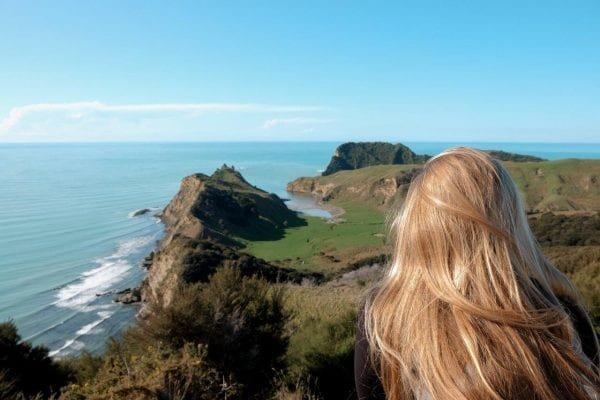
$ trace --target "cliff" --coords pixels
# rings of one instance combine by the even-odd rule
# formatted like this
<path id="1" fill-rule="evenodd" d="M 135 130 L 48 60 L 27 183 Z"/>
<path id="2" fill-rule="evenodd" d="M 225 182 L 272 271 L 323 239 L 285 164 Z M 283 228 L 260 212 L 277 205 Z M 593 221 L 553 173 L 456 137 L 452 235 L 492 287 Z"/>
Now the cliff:
<path id="1" fill-rule="evenodd" d="M 504 163 L 521 191 L 528 212 L 534 213 L 551 211 L 570 212 L 600 211 L 600 160 L 589 160 L 569 159 L 564 160 L 529 162 L 520 162 L 508 161 Z M 299 178 L 288 184 L 287 188 L 291 192 L 313 195 L 326 201 L 336 200 L 341 201 L 360 200 L 378 208 L 386 208 L 391 205 L 396 205 L 402 202 L 411 179 L 422 167 L 418 165 L 381 165 L 368 167 L 352 171 L 341 171 L 329 176 Z"/>
<path id="2" fill-rule="evenodd" d="M 255 187 L 247 182 L 240 173 L 233 168 L 225 165 L 209 176 L 204 174 L 195 174 L 184 178 L 179 191 L 163 211 L 161 217 L 166 227 L 167 235 L 166 242 L 170 241 L 175 234 L 195 239 L 211 239 L 221 243 L 236 244 L 236 239 L 257 240 L 264 240 L 282 235 L 285 227 L 302 225 L 304 221 L 291 211 L 279 197 Z"/>
<path id="3" fill-rule="evenodd" d="M 392 165 L 415 164 L 422 164 L 432 157 L 428 155 L 419 155 L 415 153 L 408 147 L 400 143 L 396 144 L 381 142 L 348 142 L 338 146 L 322 176 L 331 175 L 339 171 L 348 170 L 353 170 L 376 165 Z M 530 162 L 545 161 L 544 159 L 537 157 L 506 152 L 495 150 L 484 150 L 492 156 L 502 161 L 525 162 Z"/>
<path id="4" fill-rule="evenodd" d="M 266 261 L 243 252 L 244 240 L 273 240 L 282 236 L 286 227 L 302 225 L 306 222 L 289 209 L 279 197 L 252 186 L 233 168 L 225 165 L 210 175 L 194 174 L 183 179 L 178 192 L 160 215 L 165 225 L 166 235 L 160 247 L 153 255 L 148 274 L 141 287 L 142 299 L 146 301 L 157 301 L 167 304 L 172 300 L 178 286 L 183 283 L 205 282 L 219 266 L 232 265 L 240 269 L 244 275 L 258 275 L 270 281 L 285 281 L 300 282 L 304 279 L 317 281 L 322 277 L 318 274 L 302 273 L 292 269 L 275 266 Z"/>

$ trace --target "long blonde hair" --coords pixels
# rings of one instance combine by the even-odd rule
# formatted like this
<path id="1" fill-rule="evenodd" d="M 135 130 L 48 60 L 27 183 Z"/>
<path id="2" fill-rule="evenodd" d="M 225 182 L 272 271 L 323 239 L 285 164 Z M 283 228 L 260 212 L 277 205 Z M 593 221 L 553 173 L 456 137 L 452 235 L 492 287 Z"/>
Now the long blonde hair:
<path id="1" fill-rule="evenodd" d="M 377 372 L 389 400 L 412 399 L 427 395 L 436 400 L 483 399 L 594 399 L 600 387 L 598 369 L 583 351 L 573 324 L 560 301 L 581 305 L 578 292 L 565 276 L 544 257 L 531 231 L 516 187 L 507 171 L 500 163 L 482 151 L 461 147 L 448 150 L 429 160 L 420 174 L 412 182 L 405 201 L 392 226 L 395 248 L 390 265 L 384 278 L 368 297 L 365 307 L 365 331 Z"/>

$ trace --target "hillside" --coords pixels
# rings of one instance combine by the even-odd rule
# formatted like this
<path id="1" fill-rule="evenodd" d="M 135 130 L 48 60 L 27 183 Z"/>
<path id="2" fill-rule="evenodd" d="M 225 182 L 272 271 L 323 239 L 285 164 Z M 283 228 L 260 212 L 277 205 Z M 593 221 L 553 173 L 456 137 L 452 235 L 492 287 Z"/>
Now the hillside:
<path id="1" fill-rule="evenodd" d="M 587 160 L 570 159 L 551 161 L 523 162 L 508 161 L 504 163 L 521 191 L 528 212 L 532 213 L 552 211 L 569 212 L 600 211 L 600 160 Z M 400 204 L 403 200 L 412 178 L 422 167 L 418 165 L 378 165 L 351 171 L 341 171 L 330 176 L 307 177 L 299 178 L 288 184 L 288 190 L 294 193 L 309 194 L 327 201 L 334 200 L 339 201 L 360 200 L 374 207 L 381 209 Z"/>

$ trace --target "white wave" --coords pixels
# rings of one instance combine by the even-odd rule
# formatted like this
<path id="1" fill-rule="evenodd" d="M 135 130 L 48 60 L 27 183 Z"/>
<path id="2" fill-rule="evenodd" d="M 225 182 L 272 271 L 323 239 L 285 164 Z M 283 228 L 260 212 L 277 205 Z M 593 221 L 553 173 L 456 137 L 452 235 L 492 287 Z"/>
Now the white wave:
<path id="1" fill-rule="evenodd" d="M 96 294 L 105 292 L 122 279 L 122 278 L 130 269 L 133 266 L 125 260 L 117 260 L 113 261 L 105 260 L 100 267 L 84 273 L 78 282 L 65 287 L 59 291 L 56 296 L 58 299 L 54 304 L 61 307 L 77 309 L 81 311 L 87 311 L 81 308 L 87 305 L 97 298 Z"/>
<path id="2" fill-rule="evenodd" d="M 319 173 L 322 173 L 326 170 L 322 169 L 317 169 L 318 174 Z"/>
<path id="3" fill-rule="evenodd" d="M 64 351 L 68 349 L 75 351 L 83 349 L 85 345 L 84 343 L 79 341 L 75 339 L 70 339 L 72 340 L 67 340 L 63 346 L 58 349 L 51 351 L 48 353 L 50 357 L 53 357 L 58 355 L 62 352 L 69 353 Z"/>
<path id="4" fill-rule="evenodd" d="M 120 243 L 116 252 L 105 258 L 109 259 L 120 258 L 128 256 L 140 250 L 144 246 L 150 243 L 154 239 L 154 235 L 148 235 L 125 240 Z"/>
<path id="5" fill-rule="evenodd" d="M 112 254 L 106 257 L 96 260 L 99 266 L 83 273 L 77 281 L 63 287 L 57 291 L 55 305 L 61 307 L 74 309 L 85 312 L 95 309 L 91 307 L 91 303 L 97 298 L 96 294 L 106 292 L 123 279 L 133 266 L 127 259 L 127 257 L 139 251 L 154 239 L 154 235 L 149 235 L 126 240 L 120 243 L 116 251 Z"/>
<path id="6" fill-rule="evenodd" d="M 80 328 L 76 333 L 76 334 L 80 336 L 85 335 L 91 333 L 94 329 L 95 328 L 107 319 L 111 317 L 113 313 L 112 312 L 102 311 L 103 312 L 98 312 L 97 315 L 101 318 L 97 320 Z"/>

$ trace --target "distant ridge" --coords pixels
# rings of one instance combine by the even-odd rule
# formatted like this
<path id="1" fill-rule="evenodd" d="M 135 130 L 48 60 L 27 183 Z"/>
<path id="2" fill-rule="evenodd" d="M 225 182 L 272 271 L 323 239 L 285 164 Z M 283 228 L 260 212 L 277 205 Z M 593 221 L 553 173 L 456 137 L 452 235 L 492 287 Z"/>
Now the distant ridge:
<path id="1" fill-rule="evenodd" d="M 420 155 L 415 153 L 406 145 L 399 143 L 394 144 L 385 142 L 347 142 L 338 146 L 327 167 L 322 174 L 324 176 L 331 175 L 339 171 L 360 169 L 369 166 L 384 165 L 423 164 L 432 156 L 424 154 Z M 511 153 L 499 150 L 483 150 L 495 158 L 501 161 L 528 162 L 545 161 L 545 159 L 533 156 Z"/>
<path id="2" fill-rule="evenodd" d="M 421 164 L 428 160 L 431 156 L 427 155 L 418 155 L 412 151 L 409 147 L 399 143 L 395 144 L 383 142 L 347 142 L 337 147 L 327 167 L 321 175 L 326 176 L 342 170 L 352 170 L 375 165 L 402 164 Z"/>

